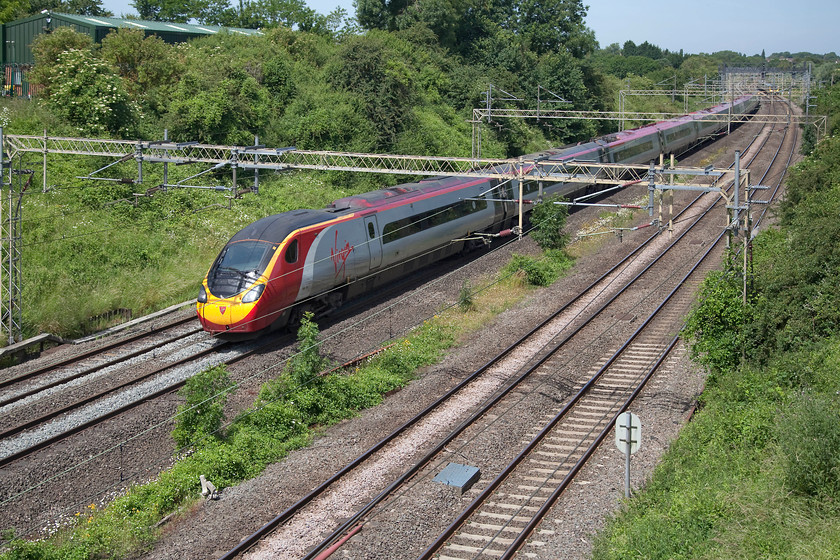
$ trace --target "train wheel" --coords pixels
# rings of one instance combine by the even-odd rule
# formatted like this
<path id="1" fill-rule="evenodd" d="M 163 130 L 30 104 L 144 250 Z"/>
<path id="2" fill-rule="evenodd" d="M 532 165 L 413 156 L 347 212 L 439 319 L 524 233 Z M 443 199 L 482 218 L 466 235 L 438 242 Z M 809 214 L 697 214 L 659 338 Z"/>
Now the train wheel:
<path id="1" fill-rule="evenodd" d="M 296 333 L 300 327 L 304 316 L 308 312 L 314 312 L 314 307 L 310 304 L 300 304 L 292 308 L 286 328 L 290 333 Z"/>

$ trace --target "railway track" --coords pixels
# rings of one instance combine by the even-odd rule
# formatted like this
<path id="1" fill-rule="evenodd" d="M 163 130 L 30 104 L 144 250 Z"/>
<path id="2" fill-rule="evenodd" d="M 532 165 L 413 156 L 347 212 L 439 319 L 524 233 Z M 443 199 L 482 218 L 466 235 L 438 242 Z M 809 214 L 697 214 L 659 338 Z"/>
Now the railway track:
<path id="1" fill-rule="evenodd" d="M 27 458 L 24 461 L 12 460 L 7 468 L 7 471 L 12 470 L 24 471 L 33 469 L 32 465 L 38 464 L 43 459 L 55 462 L 55 456 L 64 453 L 68 453 L 71 446 L 76 444 L 69 441 L 64 441 L 71 438 L 73 434 L 68 434 L 55 440 L 48 444 L 41 446 L 38 454 L 39 458 L 32 457 L 30 461 L 30 456 L 34 455 L 33 450 L 18 456 L 18 459 Z M 118 468 L 119 476 L 117 482 L 122 484 L 123 480 L 123 461 L 129 464 L 132 460 L 128 452 L 123 460 L 123 445 L 128 449 L 128 444 L 122 441 L 119 442 L 113 442 L 114 446 L 110 450 L 112 455 L 119 455 L 120 470 Z M 158 421 L 164 421 L 168 415 L 143 413 L 137 415 L 139 420 L 129 421 L 138 424 L 144 428 L 149 424 L 153 424 Z M 171 397 L 172 390 L 178 387 L 173 387 L 166 391 L 162 391 L 156 407 L 167 410 L 174 410 L 174 401 Z M 98 422 L 84 428 L 94 433 L 102 432 L 102 428 L 97 427 Z M 103 447 L 101 446 L 97 448 L 82 452 L 92 455 L 100 453 Z M 22 433 L 22 429 L 17 429 L 12 421 L 8 421 L 9 428 L 16 433 Z M 150 408 L 150 401 L 139 401 L 135 406 Z M 24 483 L 7 489 L 12 492 L 28 484 Z M 5 440 L 15 436 L 12 433 L 9 438 L 0 436 L 0 448 L 4 444 Z M 30 376 L 30 382 L 35 383 L 34 379 L 38 379 L 41 374 L 36 375 L 34 374 Z M 5 423 L 6 417 L 0 417 L 0 428 L 5 427 Z M 49 369 L 54 371 L 58 367 L 69 369 L 71 367 L 52 365 Z M 59 462 L 55 470 L 60 471 L 66 463 Z M 104 449 L 108 449 L 109 441 L 103 441 Z M 16 386 L 11 383 L 7 385 L 6 389 L 12 389 Z M 113 464 L 117 460 L 112 457 L 109 461 Z M 136 480 L 137 477 L 131 478 L 127 476 L 126 480 Z M 43 374 L 52 375 L 50 372 L 42 372 Z M 150 471 L 150 476 L 154 476 L 154 471 Z M 126 429 L 131 432 L 133 428 L 130 427 Z M 8 394 L 5 390 L 0 395 Z M 119 421 L 118 419 L 113 419 L 113 423 Z M 135 427 L 134 432 L 141 431 Z M 111 366 L 105 366 L 99 370 L 104 369 Z M 117 451 L 117 443 L 120 449 Z M 5 496 L 9 496 L 8 492 Z M 57 414 L 56 417 L 61 416 Z"/>
<path id="2" fill-rule="evenodd" d="M 162 467 L 144 455 L 145 441 L 165 440 L 165 449 L 171 448 L 170 430 L 178 399 L 174 394 L 192 375 L 212 365 L 224 363 L 229 365 L 267 352 L 289 355 L 295 338 L 290 334 L 276 333 L 243 343 L 231 343 L 211 337 L 197 327 L 197 319 L 191 316 L 72 356 L 7 375 L 0 383 L 0 486 L 0 504 L 7 506 L 18 501 L 28 501 L 27 495 L 50 495 L 50 486 L 71 486 L 76 472 L 92 469 L 111 481 L 106 488 L 87 487 L 82 503 L 96 502 L 131 481 L 142 481 Z M 377 294 L 382 299 L 437 277 L 440 272 L 466 259 L 426 270 Z M 355 300 L 330 317 L 337 323 L 372 304 L 372 298 Z M 370 347 L 358 346 L 363 350 L 350 350 L 360 360 L 370 353 Z M 71 503 L 51 517 L 61 518 L 76 506 Z M 256 384 L 263 375 L 258 372 L 243 380 L 254 379 Z M 12 526 L 22 527 L 21 521 L 9 520 Z M 32 517 L 22 510 L 19 518 Z M 90 447 L 91 437 L 100 442 Z M 276 362 L 265 369 L 276 368 Z M 80 455 L 85 459 L 74 461 Z"/>
<path id="3" fill-rule="evenodd" d="M 230 357 L 218 357 L 219 353 L 230 348 L 231 344 L 203 333 L 195 317 L 187 317 L 73 356 L 38 367 L 0 382 L 0 467 L 130 410 L 139 404 L 177 390 L 196 372 L 211 365 L 235 363 L 269 347 L 293 342 L 293 337 L 286 334 L 235 345 Z M 366 300 L 361 299 L 343 308 L 337 317 L 349 316 L 365 305 Z M 50 427 L 49 422 L 64 417 L 63 428 Z M 415 283 L 429 277 L 429 272 L 412 279 Z M 388 292 L 397 291 L 408 282 L 404 280 Z M 13 438 L 27 431 L 26 437 Z M 103 401 L 112 398 L 113 404 Z"/>
<path id="4" fill-rule="evenodd" d="M 13 401 L 31 395 L 35 391 L 53 387 L 89 374 L 127 358 L 136 356 L 146 351 L 157 348 L 200 331 L 194 327 L 186 332 L 180 333 L 174 337 L 168 337 L 149 343 L 157 335 L 185 324 L 197 323 L 196 318 L 186 317 L 148 330 L 136 333 L 126 338 L 112 341 L 105 344 L 59 360 L 49 361 L 36 367 L 0 380 L 0 391 L 3 391 L 0 403 L 0 409 Z M 57 373 L 59 378 L 40 385 L 27 394 L 15 389 L 16 386 L 23 386 L 26 382 Z M 78 373 L 60 377 L 61 372 L 82 364 L 89 359 L 99 362 Z M 122 354 L 122 356 L 108 360 L 114 354 Z"/>
<path id="5" fill-rule="evenodd" d="M 531 466 L 533 470 L 513 475 L 492 468 L 478 452 L 473 461 L 501 474 L 482 493 L 495 498 L 484 510 L 487 499 L 476 499 L 470 513 L 482 511 L 490 522 L 474 521 L 478 533 L 462 533 L 464 541 L 454 543 L 451 537 L 465 521 L 455 521 L 421 557 L 439 553 L 444 557 L 479 557 L 490 549 L 493 557 L 517 541 L 510 533 L 523 534 L 515 525 L 521 522 L 522 512 L 540 508 L 530 504 L 547 488 L 545 480 L 566 479 L 582 458 L 592 453 L 590 443 L 601 440 L 615 417 L 641 389 L 643 380 L 651 377 L 667 361 L 698 282 L 719 260 L 708 256 L 720 254 L 722 234 L 699 250 L 685 232 L 665 250 L 651 248 L 663 238 L 654 236 L 628 258 L 514 346 L 532 345 L 527 357 L 517 356 L 517 348 L 509 348 L 453 390 L 325 483 L 231 550 L 224 558 L 234 558 L 255 547 L 255 556 L 315 558 L 362 525 L 373 526 L 382 512 L 411 507 L 416 523 L 434 525 L 441 520 L 432 512 L 427 520 L 416 504 L 422 504 L 431 479 L 449 459 L 471 457 L 469 447 L 482 438 L 499 439 L 499 424 L 521 415 L 520 408 L 546 410 L 559 407 L 545 428 L 521 427 L 516 438 L 505 432 L 504 444 L 529 440 L 530 452 L 549 459 L 516 457 L 510 464 Z M 353 514 L 344 507 L 330 513 L 322 508 L 330 501 L 328 489 L 351 482 L 363 465 L 378 461 L 376 457 L 410 433 L 459 394 L 470 392 L 469 383 L 492 378 L 497 377 L 480 394 L 485 406 L 444 438 L 428 453 Z M 596 363 L 604 348 L 623 337 L 616 332 L 632 331 L 622 346 L 592 376 L 564 378 L 559 372 L 577 370 L 584 363 Z M 593 312 L 595 293 L 603 300 L 620 275 L 627 276 L 630 265 L 643 259 L 646 248 L 656 254 L 647 267 Z M 309 536 L 330 523 L 312 523 L 317 518 L 349 518 L 320 542 L 305 541 L 295 526 L 297 518 L 306 524 Z M 345 545 L 351 558 L 376 554 L 362 542 L 387 540 L 379 532 L 364 530 Z M 650 293 L 670 292 L 667 300 L 650 312 Z M 640 277 L 655 279 L 645 294 L 638 287 Z M 516 481 L 511 491 L 493 491 L 507 479 Z M 707 210 L 705 216 L 694 216 L 695 223 L 713 221 Z M 696 266 L 687 266 L 685 253 L 695 254 Z M 503 378 L 499 370 L 523 372 L 518 376 Z M 643 325 L 634 330 L 627 327 L 647 316 Z M 511 497 L 516 504 L 495 500 L 501 496 Z M 568 433 L 585 434 L 582 438 L 568 439 Z M 563 435 L 558 436 L 556 426 L 562 426 Z M 565 453 L 565 458 L 559 467 L 558 458 Z M 518 508 L 518 514 L 510 515 L 511 508 Z M 474 408 L 475 402 L 460 407 Z M 688 212 L 680 220 L 688 221 Z"/>

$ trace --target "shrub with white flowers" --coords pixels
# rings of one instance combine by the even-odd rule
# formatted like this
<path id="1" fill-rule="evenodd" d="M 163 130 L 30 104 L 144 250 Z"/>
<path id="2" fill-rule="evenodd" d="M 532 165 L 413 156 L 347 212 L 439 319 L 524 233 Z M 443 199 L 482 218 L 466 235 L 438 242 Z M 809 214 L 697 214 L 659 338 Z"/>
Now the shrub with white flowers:
<path id="1" fill-rule="evenodd" d="M 57 63 L 57 71 L 49 102 L 55 112 L 78 128 L 79 132 L 84 135 L 116 134 L 122 136 L 128 136 L 135 120 L 131 103 L 120 77 L 104 62 L 87 50 L 69 50 L 60 54 Z"/>

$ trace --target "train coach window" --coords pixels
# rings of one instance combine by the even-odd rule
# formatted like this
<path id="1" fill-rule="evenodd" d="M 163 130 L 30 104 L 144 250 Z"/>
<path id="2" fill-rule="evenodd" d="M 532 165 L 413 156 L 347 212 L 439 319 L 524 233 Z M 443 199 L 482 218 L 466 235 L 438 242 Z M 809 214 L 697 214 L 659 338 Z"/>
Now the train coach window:
<path id="1" fill-rule="evenodd" d="M 463 201 L 411 216 L 386 224 L 383 229 L 383 243 L 388 243 L 417 233 L 431 227 L 438 226 L 479 211 L 487 209 L 487 201 L 483 199 L 477 200 L 473 199 Z"/>
<path id="2" fill-rule="evenodd" d="M 375 238 L 375 229 L 373 223 L 371 222 L 372 223 L 368 223 L 368 227 L 369 237 L 371 240 Z"/>
<path id="3" fill-rule="evenodd" d="M 686 126 L 680 130 L 665 135 L 666 141 L 670 143 L 676 140 L 684 138 L 688 136 L 692 133 L 692 129 Z"/>
<path id="4" fill-rule="evenodd" d="M 614 158 L 615 162 L 623 161 L 634 157 L 651 150 L 654 148 L 652 139 L 651 141 L 644 142 L 639 144 L 633 145 L 620 149 L 615 153 Z"/>
<path id="5" fill-rule="evenodd" d="M 298 240 L 294 239 L 288 246 L 285 252 L 285 261 L 290 264 L 297 262 L 298 258 Z"/>
<path id="6" fill-rule="evenodd" d="M 523 196 L 531 194 L 539 191 L 539 183 L 532 181 L 528 181 L 523 183 Z M 517 196 L 518 199 L 518 193 Z"/>

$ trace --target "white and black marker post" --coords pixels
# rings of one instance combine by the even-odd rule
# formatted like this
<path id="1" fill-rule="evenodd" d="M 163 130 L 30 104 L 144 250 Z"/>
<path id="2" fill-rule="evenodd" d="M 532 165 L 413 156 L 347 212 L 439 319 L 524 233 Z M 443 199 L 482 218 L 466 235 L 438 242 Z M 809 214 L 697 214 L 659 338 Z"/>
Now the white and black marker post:
<path id="1" fill-rule="evenodd" d="M 641 425 L 639 417 L 628 411 L 618 415 L 615 426 L 616 436 L 616 447 L 626 456 L 625 485 L 625 497 L 630 498 L 630 456 L 636 452 L 640 446 L 641 436 Z"/>

